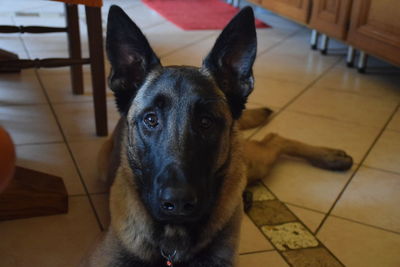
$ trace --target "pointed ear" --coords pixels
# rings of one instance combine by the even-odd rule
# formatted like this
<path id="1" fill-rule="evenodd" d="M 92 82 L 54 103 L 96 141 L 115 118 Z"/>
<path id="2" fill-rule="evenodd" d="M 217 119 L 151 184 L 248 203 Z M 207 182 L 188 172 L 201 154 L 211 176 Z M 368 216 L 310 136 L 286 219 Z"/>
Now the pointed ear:
<path id="1" fill-rule="evenodd" d="M 153 69 L 161 66 L 160 61 L 151 48 L 146 38 L 137 26 L 120 7 L 114 5 L 109 9 L 108 19 L 106 45 L 106 50 L 111 66 L 111 72 L 109 78 L 109 85 L 116 98 L 117 106 L 121 113 L 127 112 L 132 99 L 144 81 L 149 72 Z"/>
<path id="2" fill-rule="evenodd" d="M 234 120 L 239 118 L 247 100 L 248 95 L 252 92 L 254 85 L 252 71 L 252 67 L 256 56 L 257 44 L 254 15 L 251 7 L 245 7 L 236 15 L 224 29 L 220 35 L 211 51 L 203 62 L 203 68 L 206 68 L 212 75 L 221 89 L 225 94 L 229 102 Z"/>

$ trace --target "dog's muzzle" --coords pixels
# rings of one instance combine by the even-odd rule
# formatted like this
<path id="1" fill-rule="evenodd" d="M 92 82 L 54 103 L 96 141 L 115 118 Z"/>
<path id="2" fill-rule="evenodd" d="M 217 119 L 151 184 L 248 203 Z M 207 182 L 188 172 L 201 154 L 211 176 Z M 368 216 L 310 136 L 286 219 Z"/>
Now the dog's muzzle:
<path id="1" fill-rule="evenodd" d="M 198 200 L 195 191 L 189 186 L 182 186 L 178 187 L 167 187 L 161 190 L 159 198 L 160 208 L 163 214 L 170 219 L 179 218 L 184 219 L 184 218 L 192 215 L 196 212 L 198 204 Z"/>

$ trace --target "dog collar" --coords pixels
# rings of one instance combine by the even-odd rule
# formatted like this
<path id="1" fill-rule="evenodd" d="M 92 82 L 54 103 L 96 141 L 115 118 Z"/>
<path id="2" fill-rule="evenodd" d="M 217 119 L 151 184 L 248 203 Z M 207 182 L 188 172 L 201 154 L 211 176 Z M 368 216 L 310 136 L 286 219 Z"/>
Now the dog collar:
<path id="1" fill-rule="evenodd" d="M 173 258 L 174 258 L 176 254 L 176 250 L 174 250 L 172 254 L 166 254 L 161 248 L 161 253 L 162 257 L 166 260 L 166 266 L 171 267 L 173 267 Z"/>

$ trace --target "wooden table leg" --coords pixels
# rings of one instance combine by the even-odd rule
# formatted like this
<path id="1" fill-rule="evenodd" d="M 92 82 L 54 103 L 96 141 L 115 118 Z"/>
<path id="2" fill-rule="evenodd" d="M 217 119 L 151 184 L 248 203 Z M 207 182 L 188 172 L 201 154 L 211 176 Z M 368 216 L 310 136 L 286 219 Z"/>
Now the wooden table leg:
<path id="1" fill-rule="evenodd" d="M 108 134 L 107 121 L 106 91 L 105 80 L 105 74 L 102 30 L 101 9 L 98 7 L 93 7 L 85 6 L 89 41 L 89 47 L 91 66 L 93 93 L 96 127 L 97 136 L 105 136 Z"/>
<path id="2" fill-rule="evenodd" d="M 71 4 L 65 4 L 65 11 L 66 17 L 67 31 L 69 51 L 70 58 L 75 59 L 82 59 L 81 49 L 81 45 L 79 25 L 78 9 L 77 5 Z M 70 67 L 71 73 L 71 82 L 72 86 L 73 94 L 83 94 L 84 92 L 83 78 L 82 65 L 74 65 Z"/>
<path id="3" fill-rule="evenodd" d="M 0 195 L 0 220 L 7 220 L 59 214 L 68 212 L 68 195 L 63 180 L 59 177 L 54 176 L 20 167 L 16 167 L 15 173 L 14 177 L 4 191 Z"/>

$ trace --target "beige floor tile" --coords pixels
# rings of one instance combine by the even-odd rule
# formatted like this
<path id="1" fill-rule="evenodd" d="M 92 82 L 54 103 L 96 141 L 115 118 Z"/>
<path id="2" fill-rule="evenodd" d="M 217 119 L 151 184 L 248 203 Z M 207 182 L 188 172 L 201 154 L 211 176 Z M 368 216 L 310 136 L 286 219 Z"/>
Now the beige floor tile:
<path id="1" fill-rule="evenodd" d="M 400 110 L 398 110 L 395 114 L 391 121 L 390 122 L 387 128 L 391 130 L 397 131 L 400 132 Z"/>
<path id="2" fill-rule="evenodd" d="M 375 145 L 370 153 L 367 158 L 364 164 L 368 166 L 386 170 L 395 172 L 400 173 L 400 133 L 398 132 L 386 130 Z"/>
<path id="3" fill-rule="evenodd" d="M 354 162 L 360 162 L 378 134 L 380 130 L 379 128 L 354 125 L 346 122 L 337 121 L 320 117 L 297 113 L 288 111 L 284 111 L 254 136 L 253 138 L 257 140 L 261 139 L 267 134 L 273 132 L 280 134 L 284 137 L 293 139 L 317 146 L 329 147 L 344 150 L 353 157 Z"/>
<path id="4" fill-rule="evenodd" d="M 79 102 L 75 103 L 55 104 L 54 107 L 58 118 L 68 141 L 79 141 L 92 139 L 96 139 L 94 111 L 93 103 L 88 103 Z M 115 102 L 113 101 L 107 101 L 108 124 L 108 128 L 110 133 L 114 128 L 120 116 L 116 109 Z"/>
<path id="5" fill-rule="evenodd" d="M 246 253 L 260 251 L 268 250 L 272 250 L 273 248 L 271 244 L 267 240 L 258 228 L 254 224 L 247 215 L 245 215 L 242 222 L 241 235 L 239 247 L 239 253 Z"/>
<path id="6" fill-rule="evenodd" d="M 28 69 L 30 70 L 25 70 L 19 73 L 9 73 L 11 74 L 2 73 L 0 77 L 0 106 L 5 105 L 35 104 L 43 104 L 47 102 L 40 84 L 33 69 Z M 0 45 L 1 48 L 1 42 Z"/>
<path id="7" fill-rule="evenodd" d="M 106 138 L 96 138 L 96 139 L 81 141 L 74 141 L 69 143 L 73 154 L 76 160 L 83 179 L 88 189 L 89 193 L 103 193 L 108 191 L 109 187 L 106 182 L 100 179 L 98 172 L 97 159 L 99 151 Z"/>
<path id="8" fill-rule="evenodd" d="M 142 30 L 156 25 L 165 22 L 165 19 L 156 12 L 143 4 L 139 4 L 129 8 L 125 8 L 124 10 L 128 15 Z"/>
<path id="9" fill-rule="evenodd" d="M 142 5 L 144 4 L 139 0 L 133 0 L 129 1 L 123 0 L 106 0 L 108 1 L 103 1 L 103 4 L 102 11 L 104 15 L 103 16 L 104 19 L 107 16 L 104 16 L 108 14 L 109 9 L 111 5 L 117 5 L 124 9 L 127 8 L 131 8 Z"/>
<path id="10" fill-rule="evenodd" d="M 272 27 L 268 30 L 282 34 L 288 35 L 302 28 L 303 27 L 299 24 L 294 22 L 286 19 L 272 12 L 265 9 L 259 8 L 258 7 L 253 5 L 253 9 L 257 18 L 265 22 Z M 249 4 L 249 2 L 245 1 L 241 1 L 240 6 L 245 6 Z"/>
<path id="11" fill-rule="evenodd" d="M 68 194 L 71 195 L 84 194 L 85 192 L 79 176 L 65 144 L 60 144 L 25 145 L 17 146 L 17 165 L 23 167 L 28 168 L 61 177 L 65 183 Z"/>
<path id="12" fill-rule="evenodd" d="M 32 8 L 39 7 L 44 5 L 44 1 L 40 1 L 22 0 L 17 1 L 13 0 L 2 0 L 2 12 L 11 12 L 13 13 L 17 11 L 28 10 L 29 10 Z"/>
<path id="13" fill-rule="evenodd" d="M 65 27 L 66 25 L 65 17 L 60 16 L 54 13 L 50 15 L 48 10 L 44 9 L 48 3 L 42 1 L 42 6 L 38 6 L 38 8 L 43 8 L 42 12 L 35 11 L 31 12 L 29 10 L 17 11 L 28 15 L 17 15 L 13 17 L 17 25 L 25 25 L 23 26 L 32 25 L 36 25 L 54 27 Z M 65 36 L 67 35 L 64 33 L 48 33 L 47 36 L 52 36 L 56 35 Z M 40 36 L 35 34 L 25 34 L 24 37 L 31 36 Z M 38 15 L 43 12 L 42 16 Z M 31 15 L 29 13 L 37 13 Z"/>
<path id="14" fill-rule="evenodd" d="M 282 33 L 278 31 L 275 30 L 275 28 L 268 28 L 266 29 L 257 29 L 257 54 L 259 54 L 263 53 L 267 50 L 276 45 L 284 39 L 288 34 Z"/>
<path id="15" fill-rule="evenodd" d="M 400 203 L 400 175 L 380 171 L 364 167 L 362 167 L 357 173 L 333 210 L 332 214 L 380 227 L 390 230 L 400 232 L 400 211 L 397 204 Z"/>
<path id="16" fill-rule="evenodd" d="M 107 229 L 110 223 L 109 201 L 109 195 L 107 194 L 93 194 L 95 195 L 91 195 L 91 198 L 94 206 L 96 210 L 98 216 L 103 227 L 103 229 Z"/>
<path id="17" fill-rule="evenodd" d="M 280 108 L 284 106 L 302 91 L 306 86 L 305 84 L 290 82 L 282 80 L 277 80 L 269 78 L 265 78 L 260 76 L 255 76 L 255 87 L 252 93 L 249 97 L 248 101 L 253 103 L 257 103 L 268 107 L 272 106 Z"/>
<path id="18" fill-rule="evenodd" d="M 318 226 L 319 226 L 325 215 L 325 214 L 307 209 L 301 208 L 290 204 L 286 204 L 286 205 L 301 221 L 302 222 L 314 233 Z"/>
<path id="19" fill-rule="evenodd" d="M 47 267 L 62 266 L 69 267 L 78 265 L 84 255 L 86 254 L 96 238 L 100 233 L 99 227 L 88 201 L 87 197 L 71 197 L 69 200 L 69 214 L 58 215 L 0 222 L 0 234 L 1 238 L 0 247 L 0 256 L 3 266 L 26 267 L 24 266 L 41 267 Z"/>
<path id="20" fill-rule="evenodd" d="M 400 246 L 400 235 L 395 234 L 355 223 L 332 217 L 330 216 L 317 236 L 346 266 L 363 267 L 373 267 L 380 266 L 391 267 L 400 266 L 400 255 L 398 249 Z"/>
<path id="21" fill-rule="evenodd" d="M 65 8 L 63 3 L 62 2 L 48 1 L 49 2 L 41 1 L 37 1 L 37 4 L 40 3 L 42 4 L 39 6 L 35 6 L 31 8 L 24 8 L 20 11 L 24 12 L 33 13 L 38 13 L 41 15 L 48 15 L 60 17 L 62 16 L 60 15 L 65 13 Z"/>
<path id="22" fill-rule="evenodd" d="M 306 92 L 289 107 L 288 110 L 303 112 L 309 114 L 319 115 L 325 117 L 353 123 L 367 126 L 379 127 L 383 127 L 395 109 L 398 101 L 378 98 L 377 97 L 352 94 L 335 90 L 328 90 L 316 87 L 314 87 Z"/>
<path id="23" fill-rule="evenodd" d="M 211 50 L 216 40 L 216 36 L 212 36 L 208 38 L 198 42 L 196 44 L 180 49 L 180 50 L 161 58 L 162 64 L 166 66 L 171 65 L 178 65 L 201 66 L 203 60 Z"/>
<path id="24" fill-rule="evenodd" d="M 159 57 L 162 57 L 170 52 L 178 50 L 183 47 L 194 44 L 203 39 L 217 34 L 217 31 L 206 30 L 204 31 L 186 31 L 181 29 L 169 22 L 166 22 L 159 25 L 150 28 L 144 31 L 144 33 L 148 39 L 153 49 Z"/>
<path id="25" fill-rule="evenodd" d="M 72 93 L 72 87 L 69 68 L 61 68 L 51 69 L 39 70 L 40 77 L 44 87 L 48 95 L 51 102 L 54 103 L 82 102 L 92 102 L 93 100 L 92 86 L 90 69 L 87 67 L 83 67 L 84 87 L 84 95 L 76 95 Z M 114 98 L 111 90 L 108 87 L 106 90 L 107 97 L 110 101 Z"/>
<path id="26" fill-rule="evenodd" d="M 0 106 L 0 123 L 10 134 L 15 144 L 49 143 L 50 142 L 59 142 L 63 140 L 53 115 L 50 109 L 47 105 L 34 105 L 30 106 Z"/>
<path id="27" fill-rule="evenodd" d="M 19 34 L 0 34 L 0 45 L 1 49 L 17 54 L 20 58 L 27 58 L 27 55 Z M 14 25 L 10 17 L 10 19 L 9 20 L 5 19 L 1 19 L 0 22 L 3 25 Z M 5 75 L 3 72 L 1 76 Z"/>
<path id="28" fill-rule="evenodd" d="M 346 67 L 344 62 L 337 65 L 319 80 L 316 84 L 317 87 L 326 88 L 330 88 L 346 92 L 359 94 L 393 100 L 400 100 L 400 76 L 397 74 L 390 75 L 390 74 L 385 75 L 373 74 L 369 74 L 365 75 L 357 73 L 357 71 Z"/>
<path id="29" fill-rule="evenodd" d="M 287 39 L 278 46 L 270 50 L 266 53 L 257 58 L 254 67 L 254 72 L 256 76 L 260 76 L 304 83 L 310 83 L 331 66 L 338 61 L 338 57 L 336 56 L 325 57 L 310 50 L 308 42 L 297 41 L 296 36 L 290 37 L 292 38 Z"/>
<path id="30" fill-rule="evenodd" d="M 44 58 L 62 58 L 69 57 L 67 37 L 66 33 L 55 33 L 51 34 L 47 34 L 25 35 L 22 37 L 29 53 L 29 55 L 32 59 L 37 58 L 43 59 Z M 81 34 L 81 45 L 82 57 L 84 58 L 89 56 L 88 49 L 88 43 L 86 34 Z M 37 23 L 40 25 L 44 26 L 44 25 Z M 63 21 L 65 19 L 61 18 Z"/>
<path id="31" fill-rule="evenodd" d="M 242 255 L 239 256 L 239 262 L 238 266 L 241 267 L 271 267 L 269 266 L 280 267 L 289 266 L 284 260 L 277 252 L 273 251 L 269 252 L 266 252 L 250 254 Z"/>

